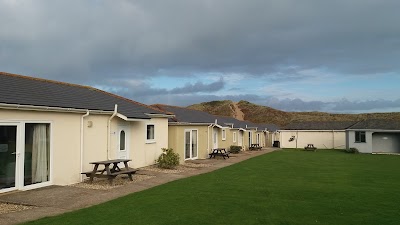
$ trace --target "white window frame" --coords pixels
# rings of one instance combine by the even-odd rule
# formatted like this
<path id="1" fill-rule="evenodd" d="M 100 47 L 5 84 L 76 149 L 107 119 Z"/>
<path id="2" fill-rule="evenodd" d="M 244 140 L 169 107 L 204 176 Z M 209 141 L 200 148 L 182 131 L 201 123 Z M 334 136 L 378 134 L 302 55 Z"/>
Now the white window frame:
<path id="1" fill-rule="evenodd" d="M 186 157 L 185 152 L 186 148 L 185 143 L 185 139 L 183 142 L 183 148 L 184 152 L 183 153 L 183 157 L 185 161 L 187 160 L 191 160 L 198 159 L 199 155 L 199 133 L 198 129 L 184 129 L 184 139 L 185 137 L 186 132 L 190 132 L 192 134 L 190 134 L 191 136 L 192 137 L 193 133 L 193 131 L 196 131 L 196 138 L 197 142 L 196 151 L 197 156 L 195 157 L 192 156 L 192 152 L 190 153 L 191 157 L 189 158 L 184 158 Z M 193 139 L 191 138 L 190 141 L 190 146 L 192 146 L 192 141 Z"/>
<path id="2" fill-rule="evenodd" d="M 222 133 L 221 137 L 222 135 L 222 140 L 225 141 L 226 139 L 226 129 L 222 129 Z"/>
<path id="3" fill-rule="evenodd" d="M 18 169 L 17 167 L 15 172 L 16 180 L 16 187 L 9 190 L 0 191 L 0 193 L 7 192 L 13 190 L 29 190 L 49 186 L 53 184 L 54 162 L 54 157 L 53 144 L 54 138 L 53 129 L 54 125 L 52 121 L 44 120 L 11 120 L 13 121 L 7 120 L 0 120 L 0 124 L 3 125 L 17 126 L 17 150 L 16 148 L 17 155 L 16 164 L 18 164 Z M 49 172 L 49 180 L 47 181 L 35 184 L 25 185 L 23 181 L 24 177 L 24 173 L 25 141 L 25 127 L 27 123 L 30 124 L 49 124 L 50 141 L 49 145 L 50 149 L 50 156 L 49 161 L 50 159 Z"/>
<path id="4" fill-rule="evenodd" d="M 235 132 L 233 132 L 233 143 L 236 143 L 237 141 L 237 133 Z"/>
<path id="5" fill-rule="evenodd" d="M 156 128 L 155 124 L 146 124 L 145 128 L 146 144 L 156 143 L 155 132 L 156 134 L 155 129 Z M 149 126 L 153 126 L 153 139 L 148 139 L 147 133 L 148 129 Z"/>

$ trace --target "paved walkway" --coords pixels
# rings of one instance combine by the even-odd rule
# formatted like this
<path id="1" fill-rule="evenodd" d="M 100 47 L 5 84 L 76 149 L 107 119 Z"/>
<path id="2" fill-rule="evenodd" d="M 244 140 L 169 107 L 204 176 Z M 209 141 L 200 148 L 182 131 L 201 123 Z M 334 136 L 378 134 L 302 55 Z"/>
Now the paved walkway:
<path id="1" fill-rule="evenodd" d="M 233 155 L 228 159 L 204 159 L 195 161 L 204 164 L 210 164 L 210 167 L 201 167 L 180 173 L 174 174 L 141 170 L 137 173 L 156 176 L 146 180 L 128 184 L 108 190 L 98 190 L 67 186 L 50 186 L 33 190 L 8 193 L 0 195 L 0 203 L 9 203 L 35 206 L 35 208 L 21 211 L 0 214 L 0 225 L 16 224 L 37 219 L 48 216 L 52 216 L 94 205 L 102 203 L 132 193 L 141 191 L 156 186 L 180 179 L 196 175 L 210 172 L 248 159 L 257 156 L 271 152 L 275 150 L 274 148 L 268 148 L 261 151 L 248 151 Z"/>

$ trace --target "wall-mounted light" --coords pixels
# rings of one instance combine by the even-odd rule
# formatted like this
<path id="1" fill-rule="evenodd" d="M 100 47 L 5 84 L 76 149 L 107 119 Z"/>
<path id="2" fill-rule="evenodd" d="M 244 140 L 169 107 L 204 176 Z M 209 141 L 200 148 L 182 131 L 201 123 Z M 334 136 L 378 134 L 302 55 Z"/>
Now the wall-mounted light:
<path id="1" fill-rule="evenodd" d="M 87 125 L 89 128 L 93 126 L 93 122 L 92 121 L 88 121 L 87 124 Z"/>

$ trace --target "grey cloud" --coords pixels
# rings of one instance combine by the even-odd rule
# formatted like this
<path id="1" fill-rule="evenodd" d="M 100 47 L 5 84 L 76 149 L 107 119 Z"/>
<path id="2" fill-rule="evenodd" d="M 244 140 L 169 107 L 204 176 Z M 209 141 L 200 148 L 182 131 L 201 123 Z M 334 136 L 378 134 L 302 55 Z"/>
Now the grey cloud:
<path id="1" fill-rule="evenodd" d="M 102 80 L 109 76 L 121 78 L 133 77 L 140 78 L 150 75 L 163 75 L 182 76 L 193 73 L 217 72 L 226 73 L 245 73 L 251 75 L 265 75 L 279 73 L 282 66 L 295 65 L 302 69 L 321 68 L 344 74 L 361 74 L 399 72 L 400 66 L 397 61 L 400 56 L 398 49 L 400 42 L 400 31 L 398 27 L 400 2 L 396 0 L 356 0 L 320 1 L 306 0 L 302 1 L 290 0 L 247 1 L 235 0 L 207 1 L 174 0 L 170 1 L 77 1 L 14 1 L 0 0 L 1 27 L 0 34 L 0 66 L 9 72 L 43 76 L 54 79 L 84 83 L 94 79 Z M 286 72 L 279 76 L 287 76 Z"/>
<path id="2" fill-rule="evenodd" d="M 169 93 L 174 94 L 184 94 L 188 93 L 205 92 L 215 92 L 221 90 L 224 86 L 224 81 L 221 77 L 220 80 L 209 84 L 205 84 L 199 81 L 194 84 L 190 84 L 190 83 L 187 84 L 183 87 L 175 88 L 170 91 L 169 92 Z"/>
<path id="3" fill-rule="evenodd" d="M 97 83 L 93 85 L 98 88 L 121 95 L 126 97 L 137 98 L 139 97 L 144 98 L 155 96 L 161 96 L 166 95 L 170 96 L 172 95 L 177 96 L 182 95 L 183 98 L 186 94 L 205 93 L 209 93 L 216 92 L 222 89 L 225 85 L 224 81 L 221 77 L 219 80 L 208 84 L 198 81 L 194 84 L 188 83 L 182 87 L 174 88 L 170 90 L 163 88 L 154 88 L 150 85 L 148 80 L 131 81 L 123 79 L 111 79 L 104 83 Z"/>

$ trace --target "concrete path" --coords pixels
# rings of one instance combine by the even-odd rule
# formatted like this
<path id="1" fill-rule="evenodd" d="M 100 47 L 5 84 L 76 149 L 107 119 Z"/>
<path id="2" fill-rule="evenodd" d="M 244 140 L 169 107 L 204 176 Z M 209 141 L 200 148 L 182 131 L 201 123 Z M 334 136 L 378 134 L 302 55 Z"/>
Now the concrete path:
<path id="1" fill-rule="evenodd" d="M 196 160 L 196 162 L 204 164 L 210 164 L 210 167 L 202 167 L 176 174 L 171 174 L 159 172 L 139 170 L 139 174 L 151 175 L 155 177 L 149 179 L 125 185 L 107 190 L 98 190 L 68 186 L 51 186 L 27 191 L 23 191 L 1 194 L 0 197 L 0 203 L 9 203 L 33 206 L 36 208 L 20 211 L 0 214 L 0 225 L 16 224 L 24 222 L 38 219 L 43 217 L 52 216 L 102 203 L 132 193 L 144 190 L 179 179 L 206 173 L 264 154 L 274 151 L 274 148 L 267 148 L 260 151 L 248 151 L 238 154 L 234 154 L 228 159 L 210 159 Z"/>

